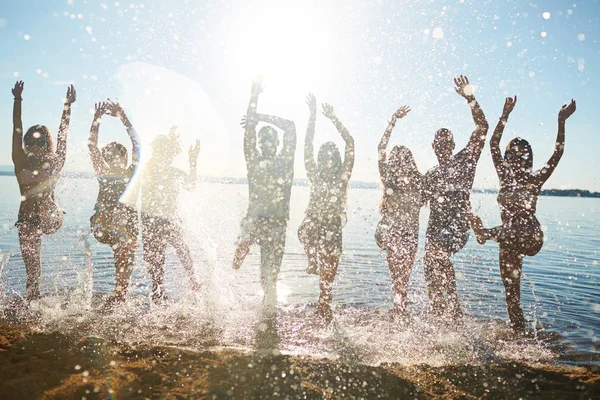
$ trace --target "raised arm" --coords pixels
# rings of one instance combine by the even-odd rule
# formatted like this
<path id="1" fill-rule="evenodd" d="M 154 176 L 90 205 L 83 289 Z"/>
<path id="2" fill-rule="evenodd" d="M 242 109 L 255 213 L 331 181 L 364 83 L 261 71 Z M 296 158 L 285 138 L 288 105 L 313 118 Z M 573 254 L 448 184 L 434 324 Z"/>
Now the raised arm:
<path id="1" fill-rule="evenodd" d="M 514 99 L 509 97 L 506 98 L 501 118 L 500 119 L 490 140 L 490 147 L 492 159 L 501 185 L 506 181 L 509 173 L 506 166 L 505 166 L 500 147 L 500 143 L 505 126 L 509 116 L 516 104 L 517 100 L 517 96 L 515 94 Z"/>
<path id="2" fill-rule="evenodd" d="M 109 110 L 109 115 L 114 116 L 119 118 L 125 127 L 130 138 L 132 143 L 132 162 L 130 167 L 135 171 L 138 165 L 140 157 L 140 139 L 137 133 L 122 107 L 118 102 L 113 102 L 108 98 Z"/>
<path id="3" fill-rule="evenodd" d="M 246 162 L 249 163 L 257 157 L 257 149 L 256 126 L 258 122 L 256 110 L 257 107 L 258 97 L 263 90 L 261 77 L 257 77 L 253 82 L 251 92 L 251 97 L 246 114 L 242 119 L 241 124 L 245 131 L 244 138 L 244 150 Z"/>
<path id="4" fill-rule="evenodd" d="M 93 167 L 95 172 L 98 177 L 102 172 L 103 161 L 102 158 L 101 153 L 98 147 L 98 138 L 99 128 L 102 116 L 107 112 L 109 105 L 105 102 L 95 103 L 95 111 L 93 121 L 90 129 L 90 133 L 88 141 L 88 147 Z"/>
<path id="5" fill-rule="evenodd" d="M 402 106 L 393 114 L 391 119 L 382 137 L 378 146 L 378 162 L 381 179 L 385 179 L 387 174 L 386 170 L 387 148 L 391 135 L 393 129 L 398 119 L 403 118 L 411 109 L 407 106 Z"/>
<path id="6" fill-rule="evenodd" d="M 57 137 L 57 150 L 56 148 L 57 162 L 55 165 L 55 172 L 60 172 L 64 165 L 66 157 L 67 145 L 67 136 L 69 128 L 71 112 L 71 106 L 76 100 L 76 92 L 74 86 L 72 85 L 68 88 L 67 92 L 59 129 Z"/>
<path id="7" fill-rule="evenodd" d="M 314 155 L 314 142 L 316 118 L 316 98 L 312 93 L 307 96 L 306 102 L 309 108 L 310 113 L 305 141 L 304 160 L 307 177 L 312 183 L 316 175 L 317 167 Z"/>
<path id="8" fill-rule="evenodd" d="M 12 91 L 14 97 L 13 118 L 13 128 L 12 151 L 12 159 L 15 167 L 20 168 L 23 166 L 26 161 L 26 155 L 23 148 L 23 136 L 22 113 L 22 94 L 24 86 L 23 81 L 17 81 Z"/>
<path id="9" fill-rule="evenodd" d="M 343 164 L 343 172 L 342 179 L 349 181 L 353 168 L 355 155 L 354 138 L 349 133 L 343 124 L 339 120 L 335 114 L 334 108 L 326 103 L 322 105 L 324 115 L 331 120 L 342 137 L 346 144 L 345 153 Z"/>
<path id="10" fill-rule="evenodd" d="M 479 158 L 482 150 L 485 144 L 485 140 L 489 127 L 488 123 L 480 106 L 473 95 L 473 87 L 470 85 L 467 77 L 462 75 L 454 79 L 456 86 L 455 91 L 462 97 L 466 99 L 471 109 L 473 120 L 476 126 L 475 130 L 472 134 L 466 147 L 465 147 L 472 157 Z"/>
<path id="11" fill-rule="evenodd" d="M 185 179 L 185 186 L 186 190 L 192 191 L 195 189 L 197 180 L 197 173 L 196 168 L 197 164 L 197 160 L 200 148 L 200 141 L 197 139 L 194 146 L 190 146 L 189 151 L 189 163 L 190 169 L 188 174 Z"/>
<path id="12" fill-rule="evenodd" d="M 566 120 L 576 111 L 576 102 L 572 99 L 569 105 L 565 104 L 561 107 L 558 116 L 558 129 L 554 152 L 546 164 L 540 169 L 536 175 L 537 184 L 541 187 L 553 173 L 561 158 L 564 152 L 565 136 L 565 126 Z"/>

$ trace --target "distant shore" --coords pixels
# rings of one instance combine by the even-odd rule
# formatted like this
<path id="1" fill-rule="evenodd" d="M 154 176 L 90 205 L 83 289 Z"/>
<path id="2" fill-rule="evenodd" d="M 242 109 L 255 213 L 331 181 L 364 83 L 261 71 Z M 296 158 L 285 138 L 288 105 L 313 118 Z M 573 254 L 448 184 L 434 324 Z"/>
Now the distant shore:
<path id="1" fill-rule="evenodd" d="M 588 190 L 580 189 L 547 189 L 541 191 L 541 196 L 568 197 L 600 198 L 600 192 L 592 192 Z M 247 179 L 243 178 L 221 177 L 199 176 L 199 181 L 209 183 L 234 184 L 247 184 Z M 354 188 L 371 189 L 380 189 L 380 184 L 376 182 L 350 181 L 350 187 Z M 65 172 L 62 176 L 79 179 L 90 179 L 95 176 L 90 172 Z M 11 166 L 10 169 L 5 166 L 0 166 L 0 176 L 15 176 Z M 476 189 L 472 192 L 477 193 L 496 194 L 498 189 Z M 296 186 L 308 186 L 308 181 L 305 179 L 295 179 L 293 185 Z"/>
<path id="2" fill-rule="evenodd" d="M 84 333 L 77 337 L 54 333 L 39 333 L 33 325 L 12 322 L 0 317 L 0 398 L 5 399 L 36 398 L 40 399 L 83 398 L 89 399 L 112 398 L 187 398 L 203 399 L 300 398 L 308 399 L 365 398 L 399 399 L 404 398 L 428 399 L 433 398 L 454 399 L 491 398 L 600 398 L 600 370 L 598 366 L 562 366 L 506 362 L 483 365 L 450 365 L 442 366 L 385 364 L 374 366 L 358 364 L 351 361 L 320 359 L 304 356 L 282 355 L 276 350 L 199 349 L 195 351 L 166 345 L 142 343 L 126 344 L 88 336 Z"/>

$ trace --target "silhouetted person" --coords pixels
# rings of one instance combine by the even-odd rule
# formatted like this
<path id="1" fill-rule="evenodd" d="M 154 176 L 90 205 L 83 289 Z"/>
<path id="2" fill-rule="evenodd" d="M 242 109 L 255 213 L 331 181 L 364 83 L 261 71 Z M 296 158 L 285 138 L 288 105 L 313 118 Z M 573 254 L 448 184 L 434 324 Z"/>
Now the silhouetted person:
<path id="1" fill-rule="evenodd" d="M 470 196 L 478 161 L 485 143 L 485 139 L 488 129 L 488 124 L 483 112 L 473 95 L 473 90 L 466 77 L 460 76 L 454 80 L 456 87 L 455 91 L 469 103 L 476 128 L 465 148 L 453 155 L 455 144 L 451 130 L 443 128 L 437 131 L 432 146 L 440 164 L 430 169 L 426 174 L 427 193 L 430 209 L 430 214 L 426 235 L 425 258 L 425 275 L 432 312 L 439 315 L 447 306 L 447 311 L 454 316 L 462 315 L 457 295 L 455 273 L 450 257 L 464 247 L 469 237 L 469 219 L 471 215 Z M 443 295 L 447 294 L 447 305 Z"/>
<path id="2" fill-rule="evenodd" d="M 381 139 L 378 149 L 379 170 L 384 189 L 383 197 L 380 207 L 382 218 L 377 227 L 375 238 L 380 248 L 386 250 L 388 265 L 392 282 L 394 310 L 395 315 L 405 316 L 406 312 L 408 283 L 414 262 L 418 244 L 419 222 L 420 209 L 426 202 L 424 176 L 420 173 L 410 150 L 404 146 L 394 146 L 388 157 L 386 153 L 389 140 L 393 129 L 398 119 L 403 118 L 411 109 L 404 105 L 393 114 L 390 122 Z"/>
<path id="3" fill-rule="evenodd" d="M 55 203 L 54 190 L 65 162 L 67 146 L 67 135 L 69 128 L 71 109 L 71 104 L 76 101 L 76 91 L 72 85 L 68 88 L 57 138 L 56 153 L 54 150 L 53 139 L 48 127 L 41 125 L 35 125 L 28 129 L 24 136 L 21 116 L 22 96 L 24 85 L 23 81 L 17 81 L 12 91 L 14 98 L 13 123 L 12 157 L 15 168 L 15 173 L 19 186 L 21 198 L 17 224 L 22 255 L 26 268 L 27 281 L 26 286 L 27 300 L 40 298 L 39 280 L 41 272 L 41 239 L 43 234 L 49 235 L 55 233 L 63 224 L 63 210 Z"/>
<path id="4" fill-rule="evenodd" d="M 125 202 L 123 197 L 137 168 L 140 157 L 140 141 L 136 132 L 121 106 L 110 101 L 95 104 L 94 118 L 90 131 L 88 146 L 92 163 L 99 185 L 99 191 L 93 215 L 90 220 L 92 234 L 99 242 L 110 246 L 114 255 L 116 277 L 114 294 L 109 298 L 109 304 L 115 301 L 123 301 L 127 294 L 131 274 L 134 262 L 138 236 L 138 217 L 135 204 L 130 205 Z M 128 164 L 128 153 L 125 146 L 117 142 L 110 142 L 100 150 L 98 146 L 98 135 L 101 119 L 105 114 L 119 118 L 125 127 L 132 143 L 132 163 Z"/>
<path id="5" fill-rule="evenodd" d="M 249 191 L 249 202 L 247 214 L 241 223 L 241 231 L 234 257 L 233 268 L 239 269 L 253 244 L 259 244 L 261 253 L 261 282 L 264 294 L 264 304 L 271 307 L 275 306 L 277 301 L 276 290 L 277 279 L 284 252 L 287 222 L 289 218 L 290 197 L 293 180 L 293 168 L 296 143 L 296 134 L 294 122 L 279 117 L 260 114 L 256 112 L 258 97 L 263 90 L 261 80 L 255 80 L 252 86 L 251 97 L 247 112 L 241 123 L 245 130 L 244 139 L 244 151 L 246 160 Z M 277 131 L 270 126 L 263 126 L 258 133 L 258 150 L 256 127 L 259 122 L 269 123 L 284 131 L 283 146 L 278 155 L 279 140 Z"/>
<path id="6" fill-rule="evenodd" d="M 144 259 L 148 264 L 152 280 L 152 298 L 156 303 L 164 297 L 164 275 L 165 253 L 167 245 L 173 246 L 181 263 L 188 275 L 193 290 L 198 290 L 200 286 L 195 275 L 193 262 L 189 248 L 184 239 L 177 204 L 181 186 L 190 191 L 194 190 L 196 185 L 196 166 L 200 145 L 197 139 L 194 147 L 190 146 L 189 153 L 189 162 L 190 166 L 189 175 L 170 165 L 181 150 L 178 138 L 175 134 L 176 127 L 172 127 L 168 135 L 160 135 L 153 140 L 152 147 L 152 156 L 143 169 L 142 188 L 142 236 Z"/>
<path id="7" fill-rule="evenodd" d="M 537 200 L 543 185 L 552 174 L 563 154 L 565 141 L 565 121 L 576 111 L 576 104 L 573 99 L 569 105 L 562 105 L 558 115 L 558 130 L 554 153 L 545 165 L 537 171 L 533 171 L 533 154 L 531 146 L 524 138 L 513 138 L 507 146 L 503 157 L 500 148 L 500 140 L 509 116 L 517 102 L 516 95 L 514 99 L 506 98 L 503 113 L 490 141 L 491 154 L 500 182 L 500 188 L 497 199 L 501 213 L 502 226 L 484 230 L 480 217 L 473 216 L 472 225 L 478 241 L 481 245 L 487 240 L 497 241 L 500 247 L 499 256 L 501 277 L 504 285 L 510 325 L 517 330 L 521 330 L 526 326 L 520 303 L 520 284 L 523 260 L 524 256 L 533 256 L 541 250 L 544 241 L 543 232 L 536 216 Z"/>
<path id="8" fill-rule="evenodd" d="M 298 230 L 298 236 L 305 249 L 308 260 L 308 274 L 320 274 L 320 296 L 318 302 L 318 313 L 328 321 L 332 318 L 331 304 L 332 300 L 332 287 L 342 252 L 342 229 L 346 223 L 347 219 L 345 208 L 347 195 L 348 184 L 354 164 L 354 140 L 342 123 L 337 119 L 333 107 L 328 104 L 322 105 L 324 115 L 333 122 L 346 144 L 344 160 L 342 161 L 340 153 L 336 145 L 332 142 L 326 142 L 320 147 L 316 163 L 314 157 L 314 142 L 316 115 L 316 98 L 310 94 L 306 100 L 310 110 L 310 114 L 306 136 L 304 156 L 306 172 L 310 185 L 310 198 L 305 217 Z"/>

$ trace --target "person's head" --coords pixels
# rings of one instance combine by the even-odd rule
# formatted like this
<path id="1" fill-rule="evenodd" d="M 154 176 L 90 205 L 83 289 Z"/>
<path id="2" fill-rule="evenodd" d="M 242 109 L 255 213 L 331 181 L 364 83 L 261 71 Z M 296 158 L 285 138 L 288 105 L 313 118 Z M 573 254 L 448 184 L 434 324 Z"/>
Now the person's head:
<path id="1" fill-rule="evenodd" d="M 48 127 L 41 125 L 35 125 L 27 130 L 23 138 L 24 150 L 29 160 L 30 159 L 42 159 L 53 154 L 54 152 L 53 139 Z"/>
<path id="2" fill-rule="evenodd" d="M 440 163 L 444 163 L 449 160 L 452 156 L 455 146 L 452 132 L 446 128 L 442 128 L 435 132 L 434 140 L 432 144 L 432 147 Z"/>
<path id="3" fill-rule="evenodd" d="M 110 169 L 126 169 L 128 162 L 128 154 L 127 150 L 125 146 L 117 142 L 111 142 L 103 147 L 101 151 L 102 157 L 106 164 Z"/>
<path id="4" fill-rule="evenodd" d="M 181 147 L 178 140 L 177 136 L 174 134 L 170 134 L 168 135 L 159 135 L 153 140 L 152 145 L 152 159 L 161 163 L 169 165 L 180 152 L 181 154 Z"/>
<path id="5" fill-rule="evenodd" d="M 388 158 L 387 163 L 388 167 L 395 178 L 405 177 L 410 176 L 418 171 L 414 158 L 411 151 L 407 147 L 398 145 L 393 147 Z"/>
<path id="6" fill-rule="evenodd" d="M 268 158 L 273 158 L 276 156 L 279 143 L 278 135 L 277 131 L 273 128 L 269 126 L 264 126 L 259 130 L 258 135 L 258 142 L 261 153 L 263 157 Z"/>
<path id="7" fill-rule="evenodd" d="M 526 174 L 530 173 L 533 167 L 533 154 L 531 146 L 527 140 L 518 137 L 511 140 L 507 146 L 504 155 L 504 160 L 509 166 L 516 178 L 524 177 Z"/>
<path id="8" fill-rule="evenodd" d="M 317 157 L 317 168 L 321 176 L 326 177 L 336 177 L 341 174 L 342 170 L 342 161 L 341 156 L 339 150 L 336 145 L 332 142 L 327 142 L 322 144 L 319 150 Z"/>

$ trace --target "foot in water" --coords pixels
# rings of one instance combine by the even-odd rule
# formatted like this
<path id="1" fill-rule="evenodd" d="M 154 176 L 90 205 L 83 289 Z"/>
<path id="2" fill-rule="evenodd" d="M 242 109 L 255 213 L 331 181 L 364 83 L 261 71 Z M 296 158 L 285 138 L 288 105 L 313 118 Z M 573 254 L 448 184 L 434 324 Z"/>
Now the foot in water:
<path id="1" fill-rule="evenodd" d="M 485 229 L 484 229 L 482 221 L 480 217 L 476 215 L 472 215 L 469 221 L 472 228 L 475 234 L 478 243 L 482 245 L 485 244 L 487 239 L 485 235 Z"/>

